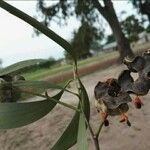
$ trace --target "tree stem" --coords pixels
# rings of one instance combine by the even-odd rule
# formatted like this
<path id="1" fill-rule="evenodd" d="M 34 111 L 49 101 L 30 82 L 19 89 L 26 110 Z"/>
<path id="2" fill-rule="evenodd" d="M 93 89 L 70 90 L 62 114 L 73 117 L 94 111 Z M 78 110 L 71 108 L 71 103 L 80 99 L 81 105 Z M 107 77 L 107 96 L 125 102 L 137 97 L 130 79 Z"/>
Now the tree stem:
<path id="1" fill-rule="evenodd" d="M 42 97 L 47 99 L 52 100 L 52 101 L 62 105 L 66 107 L 76 111 L 79 112 L 80 112 L 80 110 L 73 106 L 69 104 L 65 103 L 61 101 L 58 101 L 51 97 L 40 94 L 28 91 L 24 90 L 21 90 L 21 92 L 27 93 L 37 96 Z"/>
<path id="2" fill-rule="evenodd" d="M 96 133 L 95 135 L 94 132 L 90 124 L 87 120 L 85 116 L 85 120 L 91 134 L 94 144 L 96 150 L 100 150 L 100 147 L 98 139 L 102 128 L 104 123 L 105 122 L 101 122 L 100 126 L 99 127 L 97 132 Z M 85 115 L 85 114 L 84 113 L 84 115 Z"/>
<path id="3" fill-rule="evenodd" d="M 100 150 L 99 142 L 97 138 L 92 139 L 94 140 L 95 149 L 98 150 Z"/>
<path id="4" fill-rule="evenodd" d="M 75 62 L 76 62 L 76 60 L 74 52 L 73 53 L 72 47 L 67 41 L 51 30 L 45 26 L 35 19 L 18 9 L 13 6 L 12 6 L 6 2 L 2 0 L 0 0 L 0 7 L 17 17 L 21 19 L 29 24 L 41 32 L 54 41 L 66 50 L 72 57 Z"/>
<path id="5" fill-rule="evenodd" d="M 101 122 L 101 123 L 98 130 L 96 134 L 96 137 L 98 140 L 99 136 L 99 135 L 104 124 L 104 122 Z"/>
<path id="6" fill-rule="evenodd" d="M 95 148 L 96 150 L 100 150 L 100 148 L 99 141 L 98 141 L 100 133 L 104 123 L 102 121 L 101 123 L 96 134 L 94 136 L 92 133 L 92 137 L 94 142 Z"/>
<path id="7" fill-rule="evenodd" d="M 98 130 L 96 134 L 94 134 L 94 132 L 91 126 L 86 117 L 82 107 L 82 104 L 79 97 L 79 102 L 81 106 L 81 111 L 83 111 L 83 114 L 85 118 L 85 120 L 90 132 L 94 143 L 95 149 L 96 150 L 100 150 L 100 148 L 98 138 L 101 130 L 103 126 L 103 122 L 101 123 Z M 78 87 L 78 80 L 79 82 L 78 78 L 79 78 L 77 65 L 75 62 L 73 70 L 74 74 L 74 79 L 76 82 L 76 86 L 78 89 L 79 94 L 78 92 L 79 95 L 80 96 L 80 92 L 79 89 L 81 87 Z"/>

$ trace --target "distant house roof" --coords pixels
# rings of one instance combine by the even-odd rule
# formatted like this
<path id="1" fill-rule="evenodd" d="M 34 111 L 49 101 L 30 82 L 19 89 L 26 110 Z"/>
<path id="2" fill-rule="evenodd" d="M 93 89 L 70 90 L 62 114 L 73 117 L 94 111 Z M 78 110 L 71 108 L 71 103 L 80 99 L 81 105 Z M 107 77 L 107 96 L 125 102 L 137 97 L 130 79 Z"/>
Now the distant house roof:
<path id="1" fill-rule="evenodd" d="M 116 42 L 112 42 L 112 43 L 107 44 L 103 46 L 103 49 L 109 49 L 114 48 L 118 45 L 117 44 Z"/>
<path id="2" fill-rule="evenodd" d="M 148 37 L 150 34 L 144 31 L 138 34 L 139 38 L 142 38 L 147 35 Z"/>

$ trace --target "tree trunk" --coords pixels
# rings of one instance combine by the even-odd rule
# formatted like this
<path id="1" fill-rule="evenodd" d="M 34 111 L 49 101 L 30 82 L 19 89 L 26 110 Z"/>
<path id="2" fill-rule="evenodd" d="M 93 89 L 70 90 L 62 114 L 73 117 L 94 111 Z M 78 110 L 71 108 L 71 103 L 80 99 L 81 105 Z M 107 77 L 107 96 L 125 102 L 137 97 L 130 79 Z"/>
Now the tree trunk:
<path id="1" fill-rule="evenodd" d="M 149 22 L 150 25 L 150 15 L 149 14 L 147 15 Z"/>
<path id="2" fill-rule="evenodd" d="M 112 3 L 111 0 L 103 0 L 105 5 L 105 7 L 102 7 L 98 0 L 94 0 L 93 3 L 94 1 L 95 6 L 102 15 L 106 20 L 109 24 L 112 30 L 112 31 L 117 43 L 119 52 L 120 54 L 120 61 L 123 61 L 124 57 L 133 57 L 134 55 L 130 47 L 130 45 L 127 39 L 122 31 L 120 24 L 117 17 Z"/>

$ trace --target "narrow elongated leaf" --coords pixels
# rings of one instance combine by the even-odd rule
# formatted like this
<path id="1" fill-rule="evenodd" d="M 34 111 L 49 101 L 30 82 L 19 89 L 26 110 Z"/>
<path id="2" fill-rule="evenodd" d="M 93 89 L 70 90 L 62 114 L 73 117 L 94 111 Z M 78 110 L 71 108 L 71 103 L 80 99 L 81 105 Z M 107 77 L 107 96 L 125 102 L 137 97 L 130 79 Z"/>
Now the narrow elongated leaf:
<path id="1" fill-rule="evenodd" d="M 66 90 L 64 88 L 58 85 L 50 83 L 51 82 L 41 81 L 16 81 L 18 82 L 14 82 L 13 85 L 18 87 L 21 88 L 30 88 L 37 89 L 35 88 L 46 90 L 47 89 L 51 89 L 49 88 L 54 89 L 62 89 Z"/>
<path id="2" fill-rule="evenodd" d="M 32 102 L 24 103 L 1 103 L 0 106 L 0 128 L 3 129 L 17 128 L 18 127 L 24 126 L 33 122 L 34 122 L 39 119 L 46 115 L 50 110 L 51 101 L 47 100 L 43 100 L 43 101 Z"/>
<path id="3" fill-rule="evenodd" d="M 12 6 L 5 1 L 1 0 L 0 1 L 0 7 L 4 9 L 13 15 L 14 15 L 19 18 L 26 22 L 32 26 L 37 29 L 48 37 L 54 41 L 62 47 L 71 55 L 74 60 L 75 61 L 76 61 L 75 54 L 72 47 L 69 43 L 70 42 L 68 42 L 57 34 L 48 28 L 38 21 L 27 14 L 18 9 L 13 6 Z"/>
<path id="4" fill-rule="evenodd" d="M 87 134 L 85 120 L 84 114 L 82 112 L 80 115 L 79 124 L 78 133 L 77 146 L 77 150 L 88 150 L 88 149 Z"/>
<path id="5" fill-rule="evenodd" d="M 0 70 L 0 76 L 1 76 L 12 73 L 17 72 L 20 70 L 25 68 L 31 66 L 35 65 L 39 63 L 45 62 L 45 60 L 43 59 L 32 59 L 30 60 L 21 61 L 19 62 L 14 64 Z"/>
<path id="6" fill-rule="evenodd" d="M 76 112 L 73 118 L 68 126 L 62 135 L 56 143 L 51 149 L 52 150 L 62 150 L 60 149 L 64 150 L 67 150 L 75 144 L 76 144 L 77 139 L 78 127 L 79 123 L 79 119 L 80 113 L 78 112 Z"/>
<path id="7" fill-rule="evenodd" d="M 80 117 L 80 113 L 78 112 L 76 112 L 73 118 L 68 126 L 62 135 L 56 143 L 52 148 L 51 150 L 67 150 L 71 147 L 76 144 L 77 140 L 78 132 L 79 121 Z M 81 82 L 80 80 L 79 80 L 81 91 L 81 98 L 83 102 L 82 105 L 83 103 L 84 112 L 87 119 L 89 121 L 90 112 L 90 108 L 89 99 L 86 91 L 84 86 Z M 80 103 L 78 106 L 79 110 L 80 108 Z"/>
<path id="8" fill-rule="evenodd" d="M 79 80 L 81 91 L 81 101 L 83 106 L 82 107 L 86 117 L 86 118 L 88 122 L 90 118 L 90 104 L 88 95 L 86 90 L 84 86 L 80 80 Z"/>
<path id="9" fill-rule="evenodd" d="M 28 124 L 32 123 L 43 117 L 47 114 L 55 107 L 57 103 L 50 100 L 44 100 L 35 102 L 21 103 L 0 103 L 0 128 L 2 129 L 6 129 L 15 128 L 27 125 Z M 64 89 L 59 92 L 59 93 L 52 97 L 52 98 L 59 101 L 64 92 Z"/>

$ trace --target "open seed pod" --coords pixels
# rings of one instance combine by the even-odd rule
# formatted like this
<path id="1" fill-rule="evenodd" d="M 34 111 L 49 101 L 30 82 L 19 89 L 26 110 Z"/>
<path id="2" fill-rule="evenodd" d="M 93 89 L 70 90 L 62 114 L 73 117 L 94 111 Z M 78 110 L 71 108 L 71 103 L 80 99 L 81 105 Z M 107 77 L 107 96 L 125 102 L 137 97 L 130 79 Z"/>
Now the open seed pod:
<path id="1" fill-rule="evenodd" d="M 0 102 L 16 102 L 21 97 L 21 93 L 19 88 L 15 86 L 14 87 L 12 83 L 13 81 L 26 80 L 21 76 L 12 76 L 14 77 L 7 75 L 3 76 L 1 76 L 0 81 Z"/>
<path id="2" fill-rule="evenodd" d="M 118 78 L 118 83 L 122 88 L 124 91 L 130 94 L 132 93 L 136 95 L 146 95 L 148 93 L 149 89 L 149 79 L 146 77 L 141 73 L 139 77 L 135 80 L 134 80 L 130 74 L 131 72 L 129 70 L 125 70 L 123 71 L 122 71 Z"/>
<path id="3" fill-rule="evenodd" d="M 144 68 L 140 74 L 142 76 L 143 76 L 148 80 L 149 84 L 149 89 L 150 87 L 150 50 L 147 50 L 147 51 L 143 53 L 143 58 L 145 59 L 146 63 Z"/>
<path id="4" fill-rule="evenodd" d="M 144 58 L 147 62 L 150 61 L 150 49 L 149 49 L 143 53 L 143 56 Z"/>
<path id="5" fill-rule="evenodd" d="M 132 101 L 128 93 L 122 91 L 121 88 L 117 88 L 119 89 L 115 88 L 120 86 L 119 85 L 116 81 L 118 81 L 115 79 L 113 84 L 108 85 L 108 83 L 106 82 L 99 82 L 96 86 L 94 91 L 96 100 L 95 103 L 95 105 L 98 111 L 106 112 L 107 110 L 108 115 L 119 115 L 128 111 L 129 108 L 127 103 Z M 116 96 L 112 95 L 109 93 L 116 93 Z"/>
<path id="6" fill-rule="evenodd" d="M 127 66 L 128 67 L 130 71 L 126 70 L 121 73 L 118 79 L 119 83 L 123 88 L 124 90 L 128 92 L 130 91 L 135 94 L 138 95 L 146 95 L 148 92 L 150 88 L 150 50 L 148 50 L 144 52 L 142 56 L 138 56 L 136 57 L 132 60 L 125 59 L 124 62 Z M 130 72 L 137 72 L 139 76 L 138 77 L 134 82 L 130 74 Z"/>
<path id="7" fill-rule="evenodd" d="M 129 69 L 130 70 L 125 70 L 119 75 L 118 80 L 119 84 L 126 92 L 135 94 L 136 95 L 142 95 L 142 96 L 147 94 L 150 88 L 150 50 L 148 50 L 144 52 L 142 56 L 138 56 L 133 59 L 132 61 L 130 60 L 125 59 L 125 63 Z M 134 81 L 130 74 L 130 72 L 137 72 L 139 76 L 137 76 L 139 77 L 135 80 Z"/>
<path id="8" fill-rule="evenodd" d="M 121 87 L 123 90 L 124 91 L 130 93 L 132 90 L 133 92 L 133 90 L 132 86 L 134 82 L 134 80 L 130 74 L 132 72 L 129 70 L 123 70 L 120 74 L 118 78 L 118 83 Z"/>
<path id="9" fill-rule="evenodd" d="M 9 84 L 5 84 L 1 85 L 0 90 L 0 102 L 15 102 L 19 99 L 21 94 L 20 95 L 20 91 L 19 88 L 15 87 L 14 88 L 10 82 Z"/>
<path id="10" fill-rule="evenodd" d="M 144 58 L 140 56 L 137 56 L 133 59 L 125 58 L 124 61 L 124 63 L 128 68 L 131 72 L 138 72 L 142 70 L 144 68 L 145 64 L 145 59 Z"/>

